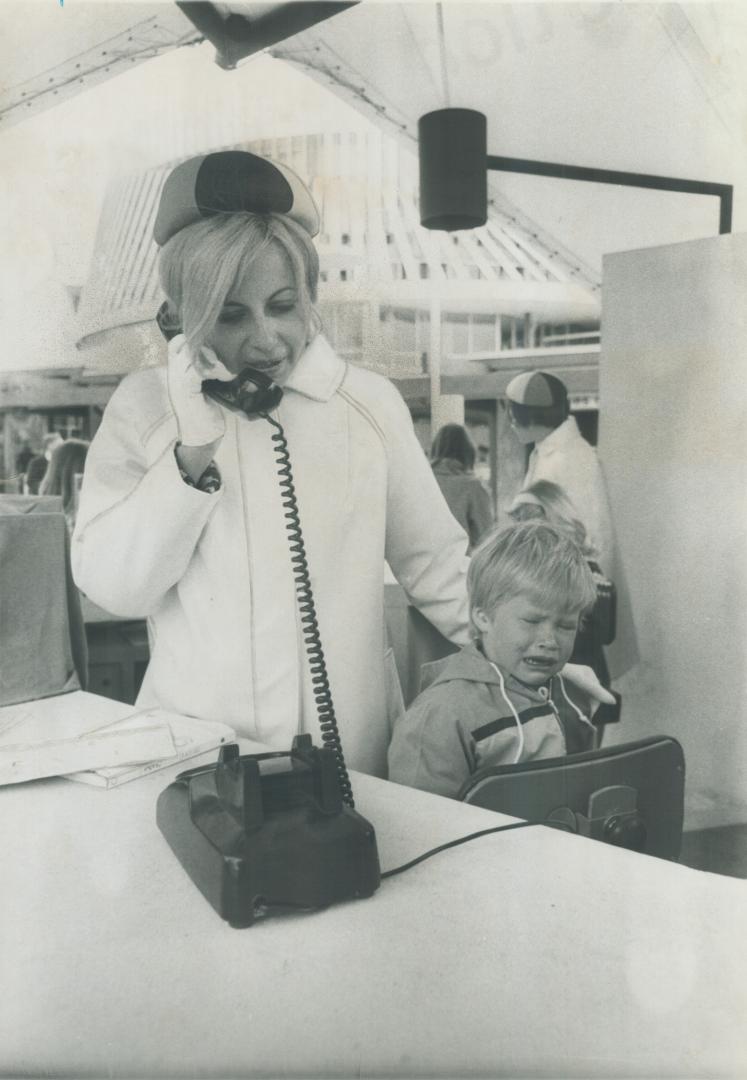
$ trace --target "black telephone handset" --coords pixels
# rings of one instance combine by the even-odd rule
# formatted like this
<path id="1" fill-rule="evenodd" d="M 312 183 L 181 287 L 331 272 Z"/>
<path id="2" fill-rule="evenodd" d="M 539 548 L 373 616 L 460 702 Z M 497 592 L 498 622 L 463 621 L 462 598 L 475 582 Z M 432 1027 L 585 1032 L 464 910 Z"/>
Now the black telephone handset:
<path id="1" fill-rule="evenodd" d="M 224 407 L 249 417 L 262 415 L 275 407 L 282 397 L 282 389 L 264 373 L 247 366 L 233 380 L 225 381 L 210 379 L 203 381 L 203 390 Z M 182 332 L 181 326 L 166 300 L 159 307 L 156 317 L 157 324 L 164 338 L 169 341 Z"/>
<path id="2" fill-rule="evenodd" d="M 203 391 L 220 404 L 232 411 L 238 412 L 248 417 L 263 415 L 277 406 L 282 397 L 282 388 L 276 384 L 265 374 L 250 367 L 246 367 L 232 381 L 206 380 L 202 383 Z"/>
<path id="3" fill-rule="evenodd" d="M 323 746 L 313 748 L 310 736 L 297 736 L 289 753 L 241 756 L 237 744 L 224 747 L 216 764 L 183 772 L 159 795 L 156 821 L 167 842 L 203 894 L 232 926 L 250 926 L 259 915 L 286 909 L 314 909 L 342 899 L 371 896 L 379 884 L 380 874 L 374 830 L 356 811 L 340 740 L 315 607 L 288 446 L 281 423 L 269 413 L 281 400 L 283 390 L 264 373 L 246 366 L 232 381 L 203 380 L 202 390 L 225 407 L 250 419 L 261 418 L 270 424 L 297 603 Z M 156 315 L 158 325 L 167 342 L 182 331 L 165 302 Z M 265 771 L 278 757 L 289 761 L 289 769 Z"/>

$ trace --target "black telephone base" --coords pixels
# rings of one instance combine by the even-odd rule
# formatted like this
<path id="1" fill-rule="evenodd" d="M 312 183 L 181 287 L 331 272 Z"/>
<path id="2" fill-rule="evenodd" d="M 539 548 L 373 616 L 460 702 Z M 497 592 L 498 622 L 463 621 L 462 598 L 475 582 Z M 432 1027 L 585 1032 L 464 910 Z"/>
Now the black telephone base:
<path id="1" fill-rule="evenodd" d="M 218 763 L 184 771 L 160 794 L 157 805 L 157 824 L 169 845 L 203 895 L 232 927 L 250 927 L 258 918 L 274 912 L 320 909 L 338 901 L 372 896 L 381 881 L 374 827 L 342 801 L 333 750 L 313 747 L 310 735 L 295 737 L 291 752 L 240 756 L 238 744 L 222 746 Z"/>

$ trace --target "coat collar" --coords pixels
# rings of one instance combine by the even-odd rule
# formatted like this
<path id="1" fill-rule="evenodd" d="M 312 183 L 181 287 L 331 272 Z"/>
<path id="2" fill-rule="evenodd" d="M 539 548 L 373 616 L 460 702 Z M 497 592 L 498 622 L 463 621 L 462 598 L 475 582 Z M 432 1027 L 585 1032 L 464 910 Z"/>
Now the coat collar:
<path id="1" fill-rule="evenodd" d="M 286 390 L 292 390 L 316 401 L 328 401 L 339 388 L 345 376 L 346 364 L 338 357 L 325 337 L 320 332 L 311 342 L 302 354 L 284 386 Z"/>
<path id="2" fill-rule="evenodd" d="M 443 659 L 423 665 L 421 672 L 421 690 L 439 683 L 446 683 L 456 680 L 481 683 L 500 686 L 500 678 L 495 669 L 475 643 L 470 643 L 458 652 L 450 655 Z M 515 697 L 522 697 L 535 704 L 543 704 L 548 700 L 555 683 L 554 677 L 543 687 L 533 688 L 508 674 L 504 677 L 504 684 L 507 691 Z"/>
<path id="3" fill-rule="evenodd" d="M 575 417 L 569 416 L 560 425 L 547 436 L 535 445 L 534 453 L 539 457 L 544 457 L 561 450 L 570 443 L 576 442 L 580 434 Z"/>

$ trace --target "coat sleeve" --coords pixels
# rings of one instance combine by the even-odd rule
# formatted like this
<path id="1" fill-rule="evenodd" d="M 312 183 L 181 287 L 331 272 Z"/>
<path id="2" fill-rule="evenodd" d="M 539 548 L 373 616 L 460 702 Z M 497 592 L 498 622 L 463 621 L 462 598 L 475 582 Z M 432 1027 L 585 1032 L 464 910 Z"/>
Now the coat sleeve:
<path id="1" fill-rule="evenodd" d="M 396 389 L 387 383 L 388 392 L 384 436 L 388 460 L 386 527 L 386 559 L 393 573 L 406 592 L 410 601 L 445 637 L 458 644 L 465 644 L 469 641 L 466 583 L 468 538 L 451 513 L 414 432 L 409 411 Z"/>
<path id="2" fill-rule="evenodd" d="M 453 798 L 457 797 L 460 790 L 473 771 L 474 765 L 470 758 L 470 750 L 466 730 L 455 715 L 455 710 L 440 688 L 429 690 L 420 695 L 403 716 L 396 722 L 388 753 L 389 780 L 397 783 Z"/>
<path id="3" fill-rule="evenodd" d="M 79 588 L 95 603 L 115 615 L 147 617 L 168 590 L 182 578 L 192 558 L 200 535 L 222 492 L 207 494 L 183 482 L 174 456 L 175 430 L 171 432 L 170 415 L 161 410 L 161 417 L 154 422 L 138 406 L 138 397 L 151 387 L 142 380 L 134 385 L 125 380 L 111 399 L 87 456 L 71 555 L 74 578 Z M 157 444 L 154 456 L 145 451 L 148 438 Z M 154 427 L 161 437 L 154 437 Z"/>

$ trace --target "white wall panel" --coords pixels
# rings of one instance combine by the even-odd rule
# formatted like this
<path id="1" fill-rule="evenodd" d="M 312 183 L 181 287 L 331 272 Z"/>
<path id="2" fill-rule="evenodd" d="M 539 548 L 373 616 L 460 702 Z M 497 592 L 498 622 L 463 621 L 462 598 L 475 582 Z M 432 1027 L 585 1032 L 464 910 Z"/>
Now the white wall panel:
<path id="1" fill-rule="evenodd" d="M 624 680 L 624 714 L 615 742 L 663 731 L 683 742 L 687 765 L 688 823 L 693 826 L 747 819 L 747 233 L 611 255 L 604 260 L 602 341 L 600 371 L 600 449 L 629 586 L 642 661 Z"/>

